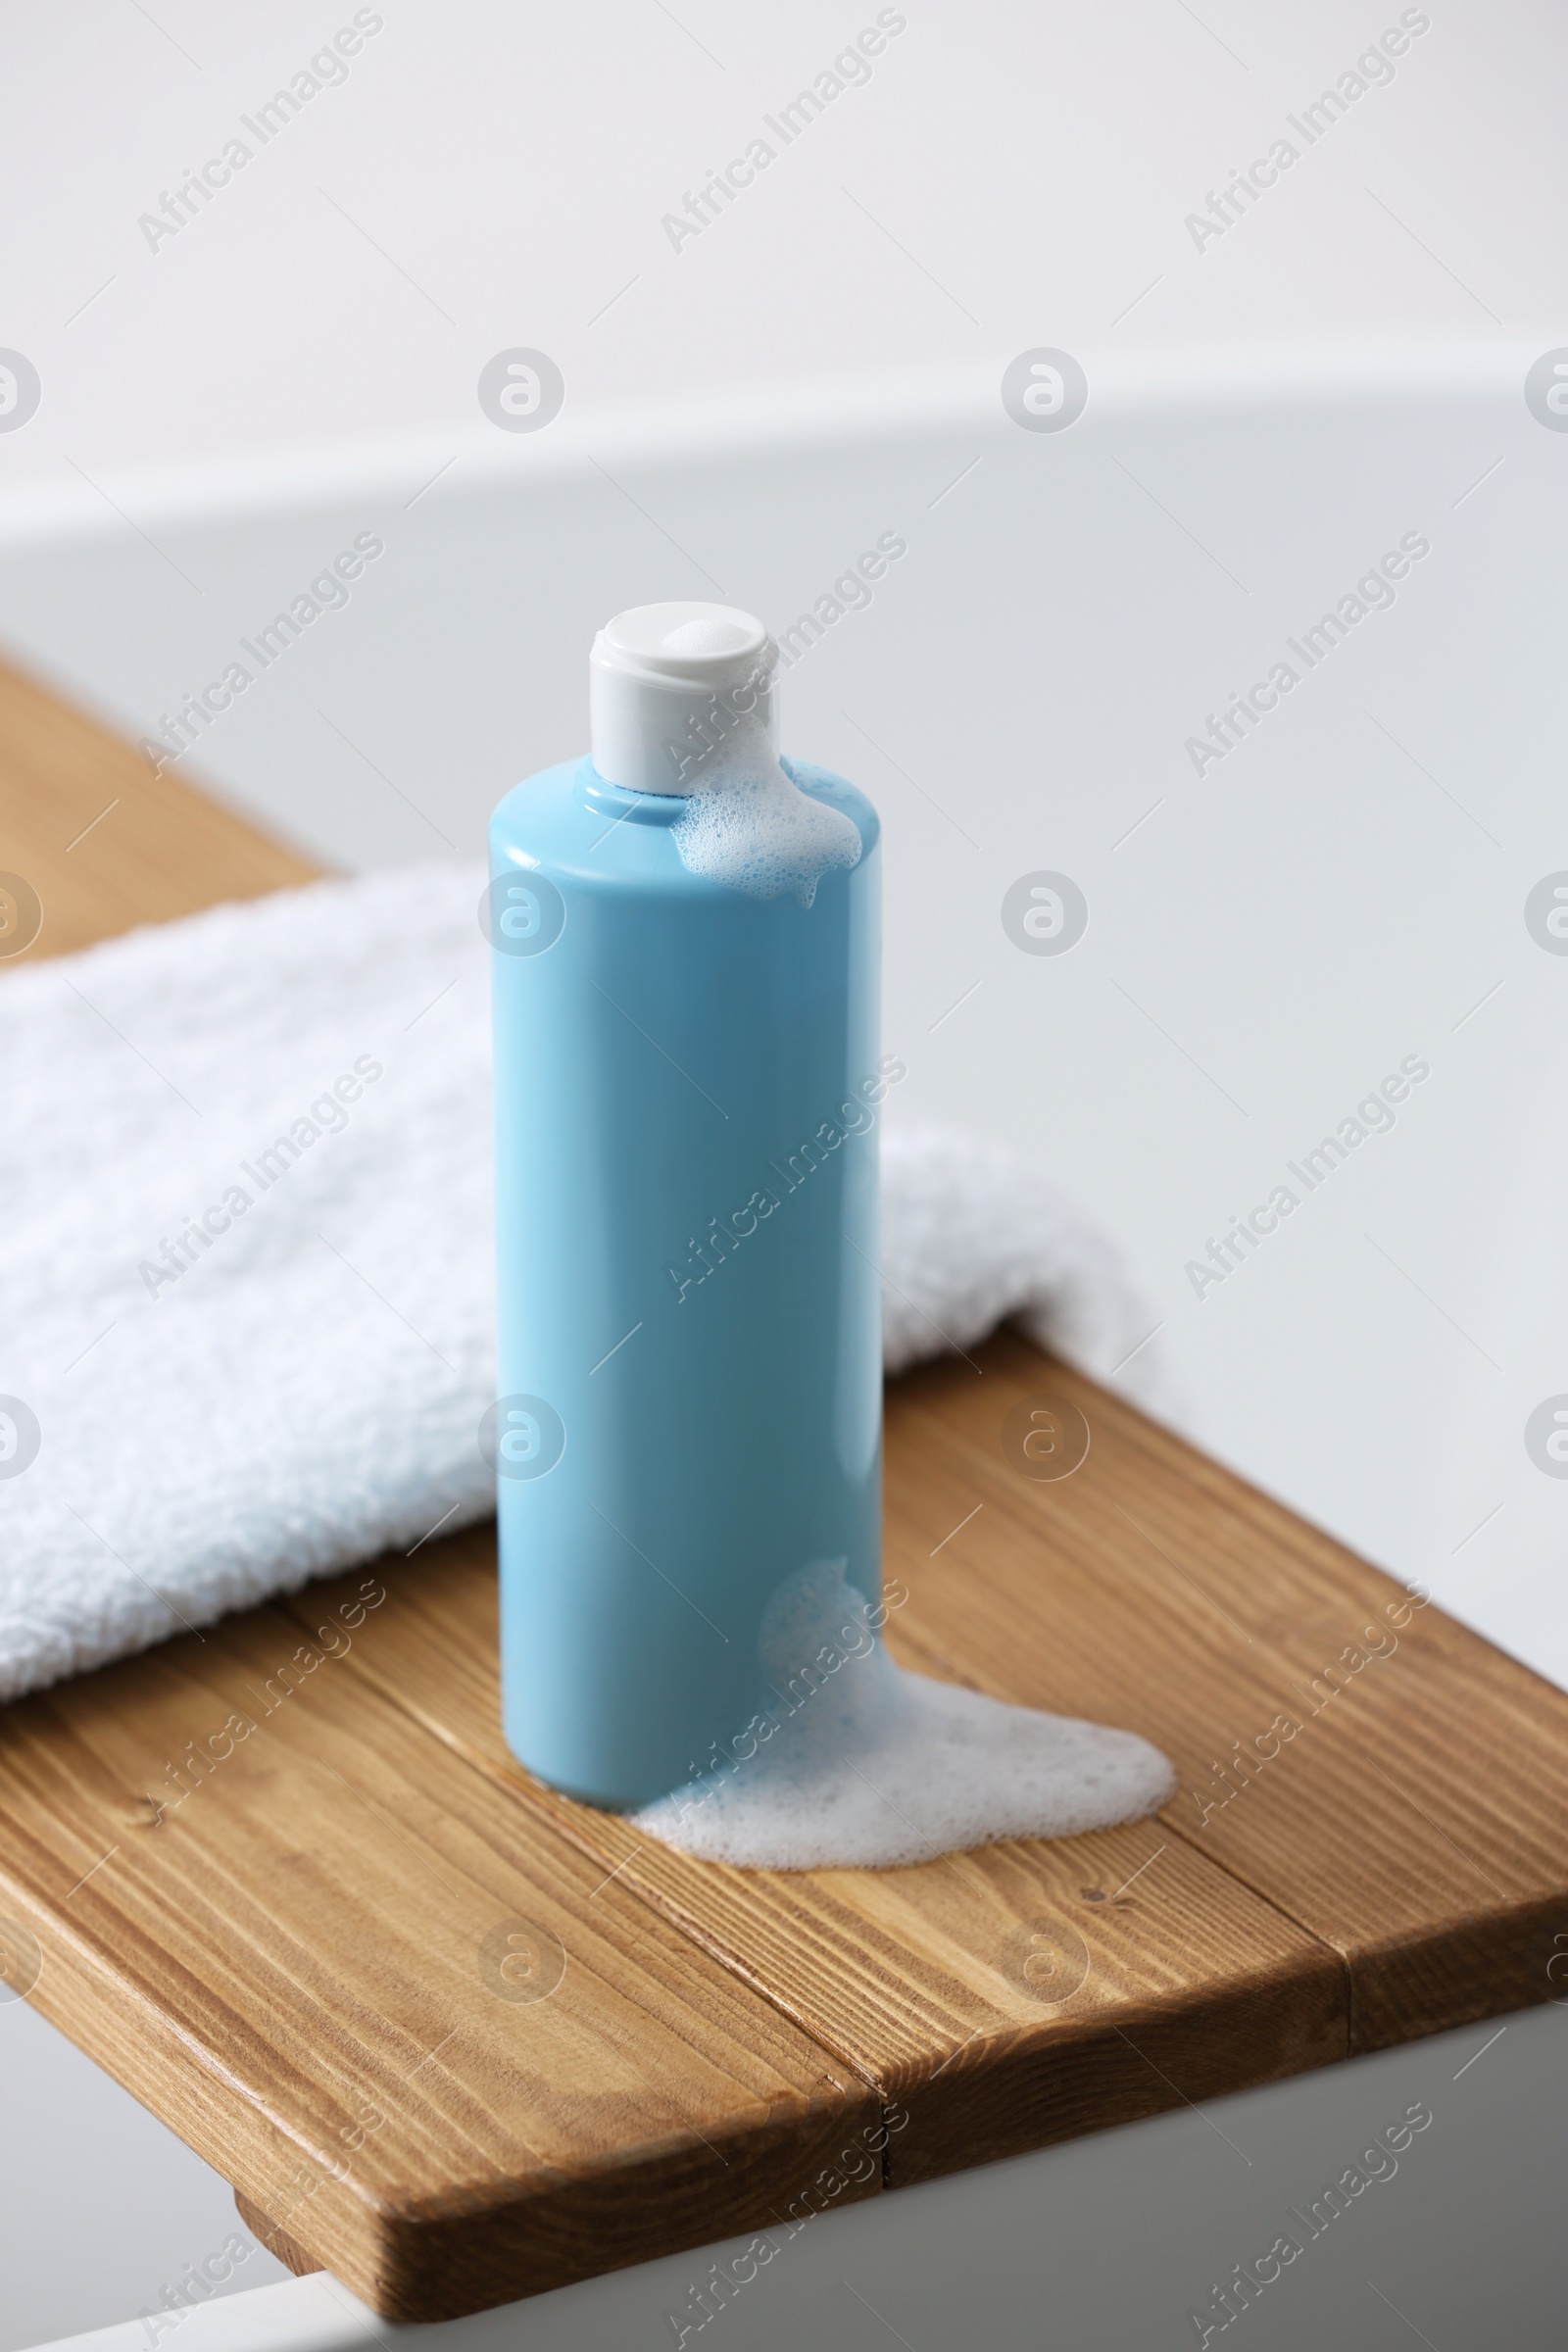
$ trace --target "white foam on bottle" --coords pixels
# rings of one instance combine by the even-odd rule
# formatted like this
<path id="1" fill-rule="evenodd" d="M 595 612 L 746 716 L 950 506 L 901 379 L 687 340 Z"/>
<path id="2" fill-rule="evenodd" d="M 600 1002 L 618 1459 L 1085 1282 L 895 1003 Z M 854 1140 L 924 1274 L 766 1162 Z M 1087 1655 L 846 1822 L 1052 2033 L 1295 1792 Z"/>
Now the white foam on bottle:
<path id="1" fill-rule="evenodd" d="M 844 1561 L 815 1562 L 787 1580 L 768 1606 L 759 1644 L 762 1687 L 757 1713 L 716 1765 L 632 1817 L 644 1832 L 701 1857 L 752 1868 L 897 1867 L 991 1841 L 1074 1836 L 1148 1815 L 1172 1795 L 1176 1777 L 1166 1756 L 1136 1734 L 1008 1704 L 898 1668 L 875 1634 L 885 1616 L 847 1583 Z"/>
<path id="2" fill-rule="evenodd" d="M 808 908 L 824 873 L 857 864 L 863 851 L 858 829 L 849 814 L 802 792 L 773 754 L 761 727 L 741 726 L 717 754 L 672 828 L 672 839 L 687 869 L 766 902 L 792 892 Z"/>
<path id="3" fill-rule="evenodd" d="M 606 781 L 629 790 L 680 794 L 689 803 L 671 829 L 678 855 L 691 872 L 767 902 L 791 893 L 808 907 L 825 873 L 858 864 L 864 845 L 850 814 L 802 790 L 778 754 L 776 676 L 779 653 L 759 617 L 734 607 L 679 600 L 632 608 L 614 616 L 597 635 L 590 660 L 590 747 L 596 770 Z"/>

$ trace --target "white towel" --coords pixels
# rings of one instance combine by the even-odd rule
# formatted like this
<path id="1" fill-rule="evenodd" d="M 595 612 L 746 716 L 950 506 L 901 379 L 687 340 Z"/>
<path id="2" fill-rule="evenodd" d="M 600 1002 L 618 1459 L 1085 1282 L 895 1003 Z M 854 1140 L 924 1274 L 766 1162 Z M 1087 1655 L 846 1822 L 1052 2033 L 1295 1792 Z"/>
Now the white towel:
<path id="1" fill-rule="evenodd" d="M 0 1699 L 47 1685 L 369 1556 L 476 1520 L 494 1506 L 475 1433 L 494 1392 L 488 953 L 477 925 L 480 873 L 447 866 L 326 883 L 156 927 L 0 978 Z M 1151 1326 L 1103 1244 L 1007 1152 L 947 1132 L 889 1121 L 883 1140 L 887 1368 L 974 1342 L 1011 1311 L 1091 1371 L 1109 1372 Z M 1127 1368 L 1150 1395 L 1152 1348 Z"/>

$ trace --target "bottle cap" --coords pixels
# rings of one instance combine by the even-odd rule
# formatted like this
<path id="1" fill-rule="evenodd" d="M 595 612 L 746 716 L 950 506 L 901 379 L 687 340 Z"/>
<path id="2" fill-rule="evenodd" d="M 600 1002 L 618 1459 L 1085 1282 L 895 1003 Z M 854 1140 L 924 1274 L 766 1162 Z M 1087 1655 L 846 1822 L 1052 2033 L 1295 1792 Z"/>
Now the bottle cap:
<path id="1" fill-rule="evenodd" d="M 652 793 L 688 796 L 712 778 L 718 753 L 744 740 L 764 761 L 776 761 L 778 745 L 773 684 L 779 653 L 760 619 L 733 607 L 700 602 L 669 602 L 634 608 L 612 618 L 595 638 L 590 659 L 591 750 L 594 766 L 606 783 Z"/>

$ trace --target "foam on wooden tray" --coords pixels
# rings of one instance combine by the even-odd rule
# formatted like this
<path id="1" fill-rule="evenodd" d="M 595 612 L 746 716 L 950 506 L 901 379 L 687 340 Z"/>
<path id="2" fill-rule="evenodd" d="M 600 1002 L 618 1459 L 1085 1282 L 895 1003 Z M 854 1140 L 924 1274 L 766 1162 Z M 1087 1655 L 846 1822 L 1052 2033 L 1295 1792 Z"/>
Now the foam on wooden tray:
<path id="1" fill-rule="evenodd" d="M 1160 1751 L 1135 1734 L 1013 1705 L 899 1668 L 876 1636 L 886 1608 L 873 1609 L 846 1580 L 843 1561 L 815 1562 L 790 1578 L 771 1601 L 760 1641 L 761 1689 L 758 1712 L 694 1781 L 633 1816 L 640 1829 L 697 1855 L 745 1867 L 795 1870 L 842 1867 L 887 1868 L 928 1860 L 936 1854 L 1006 1839 L 1072 1836 L 1140 1818 L 1165 1802 L 1175 1788 L 1172 1766 Z"/>

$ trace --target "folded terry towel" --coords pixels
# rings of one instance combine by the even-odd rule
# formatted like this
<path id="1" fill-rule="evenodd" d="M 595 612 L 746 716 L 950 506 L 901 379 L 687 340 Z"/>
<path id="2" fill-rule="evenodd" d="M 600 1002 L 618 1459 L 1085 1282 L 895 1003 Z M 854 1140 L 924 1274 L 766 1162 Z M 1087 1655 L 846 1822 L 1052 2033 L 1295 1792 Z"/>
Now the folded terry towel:
<path id="1" fill-rule="evenodd" d="M 0 1189 L 8 1223 L 0 1265 L 0 1698 L 14 1697 L 367 1557 L 479 1519 L 494 1503 L 476 1429 L 494 1391 L 488 954 L 478 927 L 479 872 L 437 867 L 326 883 L 148 929 L 0 980 Z M 887 1368 L 973 1342 L 1012 1311 L 1090 1370 L 1106 1373 L 1139 1345 L 1151 1321 L 1119 1278 L 1113 1257 L 1011 1153 L 946 1131 L 889 1124 L 883 1139 Z M 1149 1395 L 1148 1349 L 1128 1368 Z"/>

